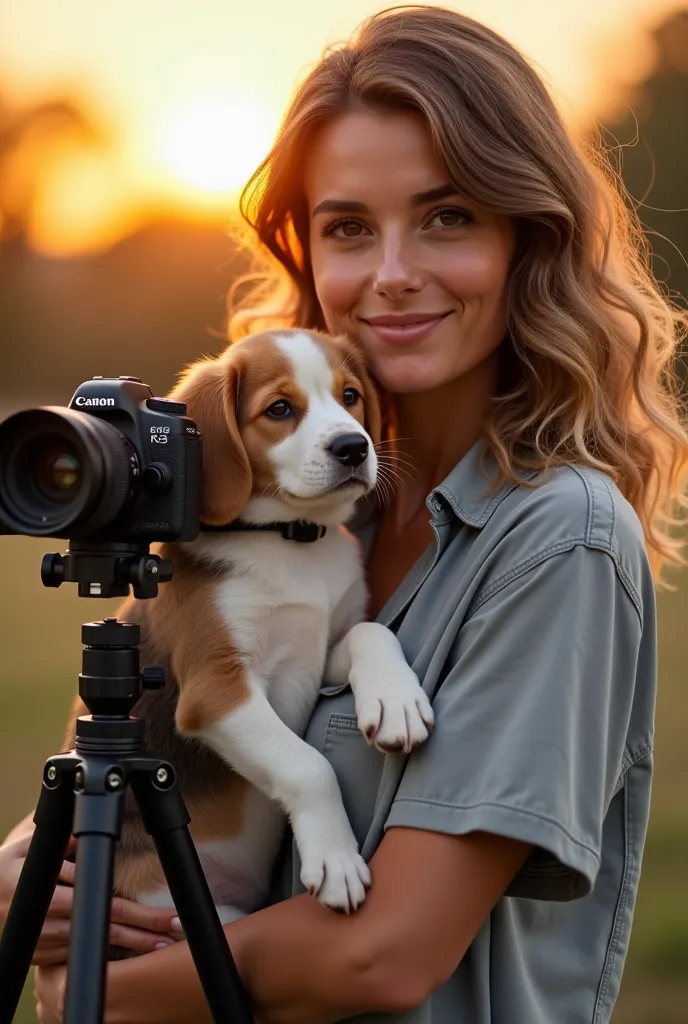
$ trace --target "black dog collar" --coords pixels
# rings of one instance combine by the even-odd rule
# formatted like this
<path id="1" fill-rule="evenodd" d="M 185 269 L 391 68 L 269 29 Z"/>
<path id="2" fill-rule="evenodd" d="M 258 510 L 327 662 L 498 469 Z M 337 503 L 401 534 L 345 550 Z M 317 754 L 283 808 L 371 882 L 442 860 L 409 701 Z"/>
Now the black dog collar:
<path id="1" fill-rule="evenodd" d="M 311 543 L 325 536 L 326 532 L 326 526 L 306 521 L 278 522 L 261 524 L 245 522 L 241 520 L 236 520 L 230 523 L 216 526 L 204 523 L 200 523 L 200 531 L 205 532 L 265 531 L 279 532 L 286 539 L 304 543 Z"/>

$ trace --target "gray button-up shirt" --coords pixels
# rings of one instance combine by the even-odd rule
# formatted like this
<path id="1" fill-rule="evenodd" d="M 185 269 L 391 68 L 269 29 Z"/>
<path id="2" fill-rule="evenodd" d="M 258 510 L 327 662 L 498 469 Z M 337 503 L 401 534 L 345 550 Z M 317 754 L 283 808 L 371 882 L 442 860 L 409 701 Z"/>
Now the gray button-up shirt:
<path id="1" fill-rule="evenodd" d="M 537 487 L 506 485 L 487 496 L 478 443 L 427 500 L 436 539 L 378 616 L 397 633 L 406 655 L 433 702 L 437 726 L 427 743 L 409 755 L 381 755 L 359 735 L 350 688 L 324 688 L 305 737 L 334 765 L 352 825 L 367 859 L 372 856 L 388 827 L 404 826 L 457 835 L 480 829 L 533 843 L 534 851 L 489 916 L 451 978 L 423 1006 L 402 1016 L 366 1014 L 357 1021 L 402 1021 L 406 1024 L 603 1024 L 610 1019 L 627 948 L 649 810 L 656 675 L 655 597 L 640 524 L 633 510 L 607 476 L 583 467 L 556 469 Z M 298 854 L 289 847 L 276 874 L 279 898 L 300 892 Z M 357 533 L 368 549 L 374 530 L 373 522 L 358 524 Z"/>

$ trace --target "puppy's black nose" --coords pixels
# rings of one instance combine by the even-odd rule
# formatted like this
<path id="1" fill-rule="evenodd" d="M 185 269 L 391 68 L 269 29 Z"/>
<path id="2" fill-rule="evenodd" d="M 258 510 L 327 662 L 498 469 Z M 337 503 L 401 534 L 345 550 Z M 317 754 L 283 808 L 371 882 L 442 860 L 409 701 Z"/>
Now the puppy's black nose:
<path id="1" fill-rule="evenodd" d="M 342 465 L 355 467 L 360 465 L 366 460 L 368 453 L 368 441 L 361 433 L 348 433 L 336 436 L 329 445 L 329 450 L 332 454 Z"/>

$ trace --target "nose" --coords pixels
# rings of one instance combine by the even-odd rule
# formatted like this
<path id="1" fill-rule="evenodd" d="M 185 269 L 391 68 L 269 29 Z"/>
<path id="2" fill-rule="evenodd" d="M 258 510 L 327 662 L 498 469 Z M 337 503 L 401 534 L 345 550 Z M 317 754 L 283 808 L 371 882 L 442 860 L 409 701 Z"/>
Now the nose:
<path id="1" fill-rule="evenodd" d="M 368 453 L 368 440 L 359 433 L 347 433 L 336 436 L 329 445 L 329 450 L 332 454 L 342 465 L 355 467 L 360 465 L 366 460 Z"/>
<path id="2" fill-rule="evenodd" d="M 399 239 L 388 239 L 382 248 L 381 259 L 375 277 L 373 289 L 376 294 L 385 296 L 390 299 L 395 300 L 401 298 L 405 293 L 419 290 L 423 286 L 418 272 L 413 268 L 411 254 Z"/>

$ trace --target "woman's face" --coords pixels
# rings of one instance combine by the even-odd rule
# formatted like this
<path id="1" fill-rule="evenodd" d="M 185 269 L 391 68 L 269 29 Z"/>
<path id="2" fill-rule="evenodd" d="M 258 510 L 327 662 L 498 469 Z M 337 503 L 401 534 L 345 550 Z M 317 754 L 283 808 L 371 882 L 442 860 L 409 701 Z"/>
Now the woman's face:
<path id="1" fill-rule="evenodd" d="M 496 353 L 506 331 L 505 288 L 515 241 L 514 223 L 505 216 L 494 214 L 454 190 L 442 162 L 434 151 L 424 121 L 414 113 L 355 112 L 334 120 L 319 133 L 307 159 L 305 183 L 310 219 L 310 247 L 315 286 L 328 330 L 356 337 L 368 353 L 375 376 L 392 393 L 425 392 L 462 377 Z"/>

